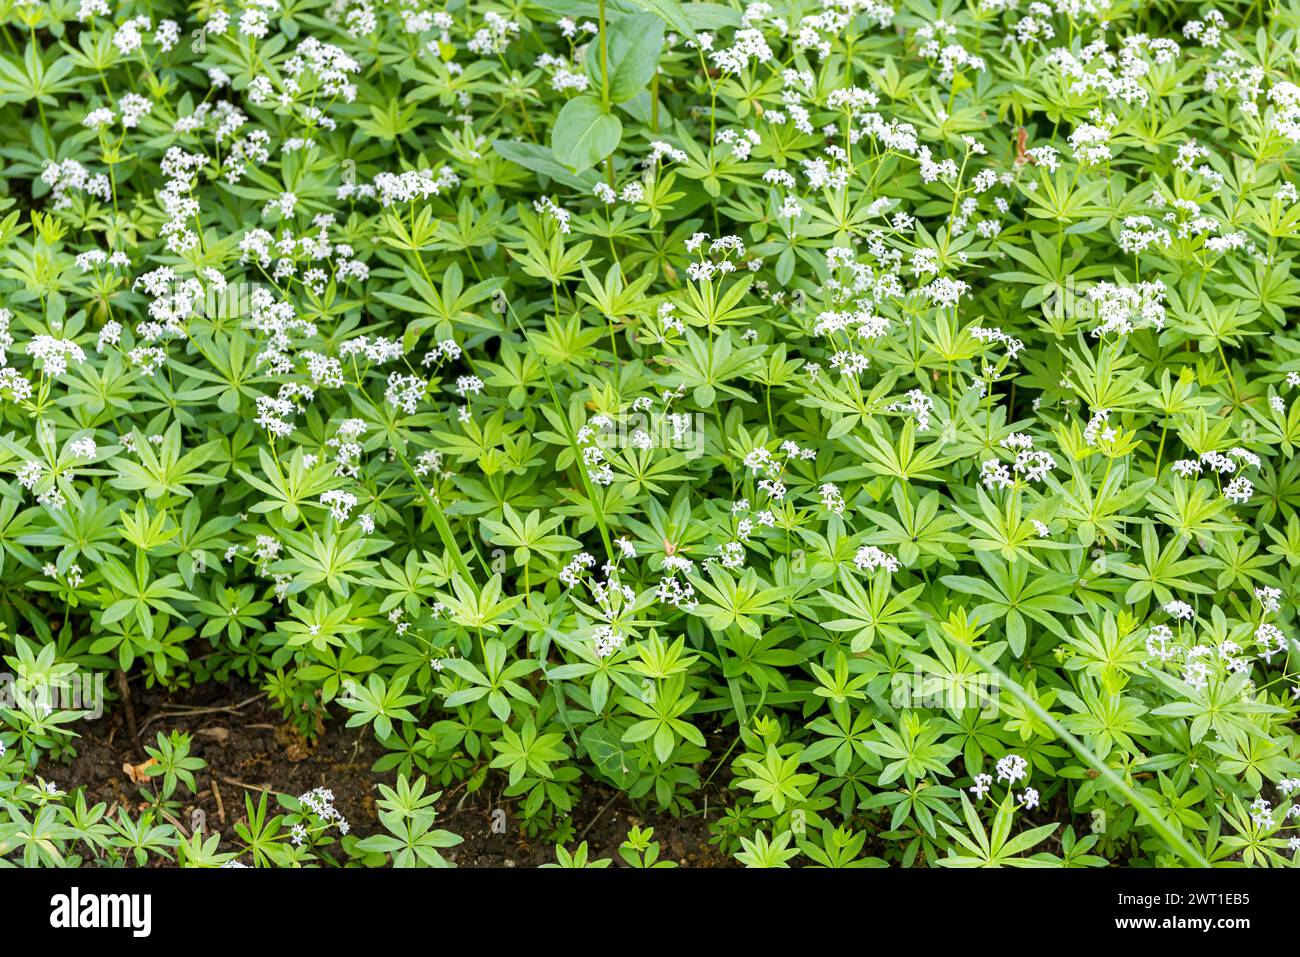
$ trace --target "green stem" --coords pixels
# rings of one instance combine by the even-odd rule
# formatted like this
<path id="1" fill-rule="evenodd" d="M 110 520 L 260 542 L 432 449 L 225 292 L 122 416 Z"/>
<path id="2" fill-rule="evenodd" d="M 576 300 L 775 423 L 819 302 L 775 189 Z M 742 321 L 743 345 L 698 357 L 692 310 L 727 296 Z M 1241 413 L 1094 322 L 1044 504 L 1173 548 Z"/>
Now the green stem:
<path id="1" fill-rule="evenodd" d="M 1170 848 L 1195 867 L 1210 867 L 1209 862 L 1144 799 L 1141 794 L 1050 715 L 1026 689 L 976 650 L 949 637 L 950 643 L 988 673 L 996 675 L 1011 694 L 1040 721 L 1052 729 L 1058 739 L 1065 742 L 1084 762 L 1121 793 L 1138 814 L 1146 819 Z"/>

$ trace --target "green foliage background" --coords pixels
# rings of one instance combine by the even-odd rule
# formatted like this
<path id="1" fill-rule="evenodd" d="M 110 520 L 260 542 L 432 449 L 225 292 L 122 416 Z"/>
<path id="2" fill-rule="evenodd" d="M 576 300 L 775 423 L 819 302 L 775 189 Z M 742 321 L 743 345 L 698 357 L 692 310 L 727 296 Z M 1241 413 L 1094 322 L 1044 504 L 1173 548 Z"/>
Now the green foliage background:
<path id="1" fill-rule="evenodd" d="M 439 788 L 504 786 L 529 834 L 565 844 L 582 790 L 597 781 L 622 789 L 648 818 L 701 813 L 704 792 L 723 795 L 714 840 L 744 865 L 1294 866 L 1300 765 L 1295 619 L 1300 497 L 1296 147 L 1300 140 L 1295 5 L 969 2 L 685 3 L 669 0 L 158 2 L 1 2 L 0 446 L 0 647 L 19 694 L 0 705 L 0 857 L 31 865 L 168 857 L 207 866 L 236 858 L 167 823 L 198 766 L 183 738 L 159 738 L 145 816 L 108 819 L 40 777 L 76 751 L 77 715 L 23 698 L 53 676 L 123 671 L 181 694 L 201 682 L 252 682 L 309 736 L 340 720 L 384 743 L 383 833 L 345 836 L 320 795 L 249 807 L 236 855 L 244 863 L 440 864 L 456 837 L 433 827 Z M 625 864 L 654 864 L 658 846 L 637 830 L 622 850 Z"/>

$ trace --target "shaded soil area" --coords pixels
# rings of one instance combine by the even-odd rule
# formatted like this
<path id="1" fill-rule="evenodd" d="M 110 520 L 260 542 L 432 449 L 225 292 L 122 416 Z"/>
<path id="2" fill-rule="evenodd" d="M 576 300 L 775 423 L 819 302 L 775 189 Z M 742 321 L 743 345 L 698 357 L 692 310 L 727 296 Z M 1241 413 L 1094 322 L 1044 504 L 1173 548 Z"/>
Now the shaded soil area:
<path id="1" fill-rule="evenodd" d="M 131 689 L 140 740 L 155 747 L 158 732 L 184 731 L 192 736 L 191 753 L 208 764 L 195 774 L 198 794 L 183 791 L 183 810 L 171 820 L 186 832 L 221 833 L 223 850 L 236 850 L 234 826 L 245 818 L 245 794 L 257 800 L 261 791 L 299 795 L 319 786 L 332 789 L 336 806 L 360 837 L 380 830 L 377 815 L 378 784 L 394 784 L 395 772 L 375 773 L 371 767 L 386 752 L 366 729 L 346 729 L 342 720 L 330 720 L 317 741 L 307 741 L 252 685 L 212 683 L 171 696 L 160 690 Z M 591 859 L 609 857 L 620 867 L 619 847 L 632 824 L 654 827 L 662 858 L 693 867 L 734 866 L 710 841 L 709 823 L 721 815 L 723 792 L 696 795 L 702 813 L 695 816 L 650 815 L 638 810 L 622 792 L 589 781 L 570 816 L 573 836 L 565 845 L 571 850 L 585 839 Z M 438 826 L 461 835 L 464 843 L 443 853 L 461 867 L 533 867 L 556 860 L 552 843 L 525 835 L 516 799 L 503 796 L 504 778 L 493 772 L 480 790 L 470 794 L 463 782 L 447 788 L 439 804 Z M 106 802 L 110 815 L 123 806 L 134 816 L 145 806 L 133 777 L 147 756 L 135 740 L 120 705 L 102 718 L 78 725 L 77 754 L 70 764 L 45 761 L 40 773 L 66 791 L 85 786 L 87 803 Z"/>

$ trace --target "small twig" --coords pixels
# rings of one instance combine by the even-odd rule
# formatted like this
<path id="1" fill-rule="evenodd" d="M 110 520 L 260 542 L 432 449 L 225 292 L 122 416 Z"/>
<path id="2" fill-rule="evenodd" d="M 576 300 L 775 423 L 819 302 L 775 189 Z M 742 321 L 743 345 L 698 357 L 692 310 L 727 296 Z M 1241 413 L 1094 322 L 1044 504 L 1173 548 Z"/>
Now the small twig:
<path id="1" fill-rule="evenodd" d="M 226 817 L 222 797 L 216 777 L 214 775 L 211 780 L 213 794 L 217 808 L 219 819 L 222 825 L 226 825 Z"/>
<path id="2" fill-rule="evenodd" d="M 146 727 L 155 721 L 164 718 L 190 717 L 207 714 L 222 713 L 235 714 L 248 705 L 264 697 L 266 693 L 261 693 L 234 705 L 197 708 L 180 708 L 164 709 L 150 716 L 141 727 Z"/>
<path id="3" fill-rule="evenodd" d="M 471 792 L 467 790 L 462 795 L 454 808 L 454 812 L 459 812 L 471 793 Z"/>
<path id="4" fill-rule="evenodd" d="M 443 798 L 444 803 L 447 801 L 459 791 L 468 784 L 469 778 L 467 777 L 455 785 L 450 791 L 446 792 Z"/>
<path id="5" fill-rule="evenodd" d="M 118 669 L 116 676 L 117 687 L 125 708 L 125 713 L 129 729 L 138 748 L 141 744 L 139 728 L 125 671 Z"/>
<path id="6" fill-rule="evenodd" d="M 611 797 L 586 826 L 578 837 L 578 841 L 581 842 L 591 830 L 605 812 L 615 801 L 619 796 L 621 792 L 615 792 L 615 794 Z"/>
<path id="7" fill-rule="evenodd" d="M 190 835 L 184 826 L 171 814 L 163 808 L 159 808 L 159 811 L 165 820 L 170 823 L 188 840 Z"/>
<path id="8" fill-rule="evenodd" d="M 256 785 L 252 785 L 223 775 L 220 779 L 227 783 L 251 791 L 263 793 L 273 793 L 272 789 L 268 786 Z"/>
<path id="9" fill-rule="evenodd" d="M 163 709 L 162 714 L 168 716 L 191 716 L 214 713 L 235 713 L 247 706 L 265 697 L 267 693 L 263 692 L 230 706 L 217 706 L 198 708 L 179 708 Z"/>

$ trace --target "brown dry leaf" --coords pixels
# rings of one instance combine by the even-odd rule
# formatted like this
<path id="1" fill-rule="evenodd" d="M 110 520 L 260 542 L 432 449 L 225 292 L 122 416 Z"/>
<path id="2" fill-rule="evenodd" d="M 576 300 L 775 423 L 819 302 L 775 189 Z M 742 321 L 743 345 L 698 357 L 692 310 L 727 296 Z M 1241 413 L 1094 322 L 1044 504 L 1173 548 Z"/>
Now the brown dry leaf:
<path id="1" fill-rule="evenodd" d="M 226 743 L 230 737 L 230 733 L 229 729 L 219 726 L 216 726 L 207 728 L 201 729 L 196 733 L 210 738 L 222 744 Z"/>
<path id="2" fill-rule="evenodd" d="M 279 727 L 276 732 L 277 741 L 285 748 L 285 755 L 290 762 L 302 762 L 311 755 L 313 748 L 304 736 L 291 724 L 284 724 Z"/>
<path id="3" fill-rule="evenodd" d="M 144 784 L 149 780 L 146 770 L 151 767 L 157 764 L 157 759 L 150 758 L 139 765 L 134 765 L 129 762 L 123 764 L 122 770 L 134 784 Z"/>
<path id="4" fill-rule="evenodd" d="M 286 756 L 290 762 L 301 762 L 310 756 L 311 750 L 305 743 L 296 741 L 289 745 L 286 751 Z"/>

